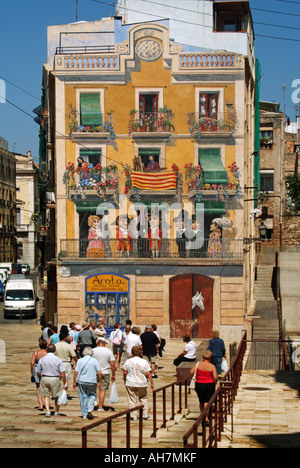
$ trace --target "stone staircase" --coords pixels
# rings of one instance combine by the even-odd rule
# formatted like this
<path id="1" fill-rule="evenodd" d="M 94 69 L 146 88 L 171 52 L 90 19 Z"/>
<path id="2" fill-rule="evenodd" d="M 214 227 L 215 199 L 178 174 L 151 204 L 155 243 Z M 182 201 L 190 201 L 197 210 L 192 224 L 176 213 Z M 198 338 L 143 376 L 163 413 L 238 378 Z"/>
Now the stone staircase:
<path id="1" fill-rule="evenodd" d="M 273 266 L 267 265 L 259 265 L 257 268 L 257 278 L 255 282 L 254 291 L 254 299 L 258 301 L 274 301 L 274 297 L 272 287 L 273 270 Z"/>
<path id="2" fill-rule="evenodd" d="M 252 339 L 259 342 L 252 343 L 249 354 L 246 369 L 251 370 L 279 370 L 280 366 L 279 356 L 280 350 L 278 341 L 280 337 L 280 332 L 277 305 L 272 288 L 273 266 L 269 265 L 259 265 L 257 268 L 257 277 L 254 289 L 254 298 L 256 301 L 252 332 Z"/>

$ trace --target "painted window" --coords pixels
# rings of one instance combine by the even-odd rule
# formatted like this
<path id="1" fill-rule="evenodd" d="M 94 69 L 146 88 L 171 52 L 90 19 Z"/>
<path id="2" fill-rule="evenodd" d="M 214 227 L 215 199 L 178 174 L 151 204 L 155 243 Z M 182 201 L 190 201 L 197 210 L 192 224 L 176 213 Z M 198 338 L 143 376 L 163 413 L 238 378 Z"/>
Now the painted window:
<path id="1" fill-rule="evenodd" d="M 199 117 L 201 121 L 201 131 L 217 131 L 218 110 L 219 94 L 217 93 L 200 93 L 199 100 L 200 98 L 199 109 Z"/>
<path id="2" fill-rule="evenodd" d="M 80 124 L 83 126 L 100 126 L 103 122 L 101 109 L 100 98 L 100 93 L 91 93 L 93 94 L 82 93 L 80 96 Z"/>

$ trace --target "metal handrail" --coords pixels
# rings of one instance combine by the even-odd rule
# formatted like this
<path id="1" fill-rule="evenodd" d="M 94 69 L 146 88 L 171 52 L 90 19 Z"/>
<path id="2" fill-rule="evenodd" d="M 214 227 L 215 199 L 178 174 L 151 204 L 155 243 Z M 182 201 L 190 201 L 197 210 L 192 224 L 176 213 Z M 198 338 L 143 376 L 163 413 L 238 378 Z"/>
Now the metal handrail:
<path id="1" fill-rule="evenodd" d="M 242 373 L 243 365 L 243 361 L 247 347 L 247 332 L 245 332 L 240 344 L 237 354 L 230 368 L 223 378 L 213 396 L 205 408 L 191 428 L 183 437 L 183 443 L 185 448 L 198 448 L 198 429 L 201 424 L 202 428 L 202 448 L 217 448 L 218 443 L 221 439 L 221 434 L 224 428 L 224 423 L 227 422 L 227 416 L 231 414 L 231 431 L 233 434 L 233 405 L 237 392 L 239 383 Z M 193 435 L 193 443 L 188 444 L 188 440 Z"/>
<path id="2" fill-rule="evenodd" d="M 143 434 L 143 412 L 144 406 L 140 405 L 133 408 L 119 412 L 106 418 L 100 420 L 83 427 L 81 428 L 82 434 L 82 448 L 87 448 L 87 432 L 90 430 L 100 426 L 100 425 L 107 424 L 107 448 L 112 448 L 112 421 L 126 415 L 126 448 L 130 448 L 130 414 L 135 411 L 139 411 L 139 444 L 138 448 L 142 448 Z"/>
<path id="3" fill-rule="evenodd" d="M 158 430 L 157 423 L 157 394 L 162 392 L 163 416 L 163 422 L 161 428 L 166 428 L 167 420 L 175 420 L 175 413 L 176 415 L 175 406 L 175 387 L 179 385 L 178 400 L 178 409 L 177 414 L 181 414 L 183 409 L 182 404 L 182 387 L 184 384 L 185 392 L 184 400 L 185 404 L 185 407 L 187 407 L 188 383 L 187 381 L 183 382 L 179 381 L 174 382 L 154 390 L 153 393 L 153 432 L 151 436 L 155 438 Z M 166 396 L 166 391 L 171 388 L 171 418 L 167 419 L 167 412 L 166 405 L 167 401 Z"/>

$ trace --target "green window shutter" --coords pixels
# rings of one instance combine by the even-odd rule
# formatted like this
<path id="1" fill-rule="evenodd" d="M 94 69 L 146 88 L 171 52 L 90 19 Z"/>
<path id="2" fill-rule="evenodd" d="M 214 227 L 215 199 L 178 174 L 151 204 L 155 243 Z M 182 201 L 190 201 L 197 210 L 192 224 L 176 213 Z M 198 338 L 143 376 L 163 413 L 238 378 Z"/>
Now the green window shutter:
<path id="1" fill-rule="evenodd" d="M 147 156 L 149 157 L 151 155 L 155 156 L 159 156 L 160 154 L 160 149 L 154 148 L 140 148 L 139 151 L 139 156 Z"/>
<path id="2" fill-rule="evenodd" d="M 98 163 L 101 163 L 102 150 L 97 148 L 98 149 L 80 149 L 80 156 L 83 160 L 92 164 L 93 164 L 94 168 Z"/>
<path id="3" fill-rule="evenodd" d="M 101 110 L 100 107 L 100 94 L 80 94 L 80 109 L 81 125 L 86 126 L 99 126 L 103 123 Z"/>
<path id="4" fill-rule="evenodd" d="M 228 181 L 227 174 L 221 159 L 220 149 L 213 148 L 209 149 L 199 148 L 199 162 L 202 168 L 204 175 L 204 184 L 228 185 Z"/>
<path id="5" fill-rule="evenodd" d="M 195 213 L 204 211 L 204 214 L 210 215 L 221 216 L 226 214 L 227 213 L 225 205 L 225 202 L 223 202 L 219 200 L 211 200 L 207 201 L 205 200 L 200 203 L 201 204 L 197 203 L 195 205 Z"/>

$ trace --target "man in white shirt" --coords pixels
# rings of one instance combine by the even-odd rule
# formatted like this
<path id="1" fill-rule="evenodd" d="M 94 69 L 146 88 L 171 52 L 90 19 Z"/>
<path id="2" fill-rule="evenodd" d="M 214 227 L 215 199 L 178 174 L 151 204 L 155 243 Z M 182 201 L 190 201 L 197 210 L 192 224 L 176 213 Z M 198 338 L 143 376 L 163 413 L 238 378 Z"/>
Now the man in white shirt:
<path id="1" fill-rule="evenodd" d="M 64 389 L 67 390 L 68 386 L 65 373 L 66 370 L 62 360 L 54 355 L 56 347 L 52 344 L 47 347 L 47 354 L 45 357 L 41 358 L 37 365 L 37 372 L 40 382 L 40 388 L 39 392 L 42 397 L 44 397 L 46 412 L 45 416 L 49 419 L 51 415 L 50 408 L 50 397 L 52 396 L 55 401 L 55 416 L 59 416 L 59 410 L 58 399 L 61 389 L 61 379 L 64 385 Z"/>
<path id="2" fill-rule="evenodd" d="M 127 359 L 129 359 L 132 357 L 132 353 L 131 352 L 133 347 L 136 346 L 140 347 L 142 350 L 142 342 L 139 335 L 138 334 L 138 329 L 137 327 L 133 327 L 131 331 L 127 336 L 124 343 L 126 346 Z"/>
<path id="3" fill-rule="evenodd" d="M 109 344 L 109 341 L 103 337 L 99 337 L 97 340 L 98 347 L 94 349 L 94 357 L 99 363 L 101 368 L 102 378 L 102 387 L 99 391 L 99 406 L 98 411 L 103 412 L 104 410 L 103 406 L 105 399 L 106 391 L 109 390 L 111 380 L 112 384 L 116 380 L 115 375 L 115 357 L 110 349 L 106 348 L 106 344 Z M 111 378 L 110 377 L 110 372 L 112 373 Z"/>
<path id="4" fill-rule="evenodd" d="M 174 365 L 177 366 L 181 364 L 183 362 L 194 362 L 196 359 L 197 347 L 196 345 L 187 334 L 183 338 L 183 340 L 186 344 L 183 351 L 173 362 Z"/>

